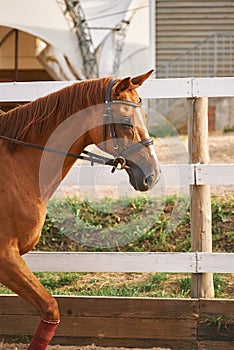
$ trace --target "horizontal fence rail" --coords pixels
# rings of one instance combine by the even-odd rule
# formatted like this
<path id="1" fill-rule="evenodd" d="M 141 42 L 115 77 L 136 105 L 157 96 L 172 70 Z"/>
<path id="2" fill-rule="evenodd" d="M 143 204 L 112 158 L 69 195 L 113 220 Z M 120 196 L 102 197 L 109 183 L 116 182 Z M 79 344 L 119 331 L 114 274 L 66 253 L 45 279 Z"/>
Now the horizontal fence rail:
<path id="1" fill-rule="evenodd" d="M 25 255 L 24 260 L 34 272 L 40 271 L 57 272 L 159 272 L 182 273 L 203 273 L 207 272 L 226 273 L 234 273 L 234 253 L 206 253 L 202 252 L 180 253 L 169 253 L 141 252 L 137 253 L 133 252 L 102 252 L 33 252 Z"/>
<path id="2" fill-rule="evenodd" d="M 124 347 L 131 348 L 154 348 L 189 350 L 193 349 L 202 350 L 206 349 L 219 350 L 234 350 L 234 325 L 232 321 L 233 317 L 233 301 L 225 299 L 202 299 L 150 298 L 100 297 L 66 296 L 55 296 L 59 306 L 62 321 L 57 330 L 53 343 L 61 345 L 74 345 L 73 349 L 86 345 L 95 344 L 95 348 L 101 346 L 120 349 Z M 21 338 L 25 339 L 25 335 L 32 335 L 38 321 L 38 316 L 34 308 L 19 297 L 14 295 L 0 295 L 0 302 L 0 333 L 3 339 L 10 337 L 11 342 L 16 342 L 16 336 L 21 334 Z"/>
<path id="3" fill-rule="evenodd" d="M 167 165 L 160 165 L 161 173 L 160 179 L 156 187 L 164 185 L 193 185 L 216 184 L 229 185 L 234 183 L 234 164 L 201 164 L 197 165 L 191 164 L 165 164 Z M 110 168 L 102 166 L 73 166 L 73 167 L 62 182 L 60 186 L 73 186 L 77 185 L 82 186 L 91 186 L 95 184 L 95 186 L 104 185 L 113 185 L 125 184 L 129 182 L 127 173 L 119 170 L 110 176 Z"/>
<path id="4" fill-rule="evenodd" d="M 201 97 L 213 97 L 234 96 L 234 77 L 221 77 L 217 78 L 184 78 L 162 79 L 151 79 L 146 81 L 142 87 L 140 87 L 138 91 L 142 98 L 178 98 Z M 76 81 L 43 81 L 41 82 L 22 82 L 0 83 L 0 102 L 6 102 L 17 101 L 19 102 L 30 101 L 43 96 L 70 85 Z"/>

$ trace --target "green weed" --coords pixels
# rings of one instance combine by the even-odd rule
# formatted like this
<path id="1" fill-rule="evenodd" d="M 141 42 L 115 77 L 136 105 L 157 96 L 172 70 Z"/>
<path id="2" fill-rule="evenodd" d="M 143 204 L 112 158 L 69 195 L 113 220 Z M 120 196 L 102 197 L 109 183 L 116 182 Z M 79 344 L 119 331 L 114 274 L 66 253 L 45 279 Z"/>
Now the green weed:
<path id="1" fill-rule="evenodd" d="M 206 317 L 206 318 L 203 323 L 205 323 L 209 326 L 212 326 L 216 332 L 216 334 L 219 334 L 222 326 L 223 327 L 226 329 L 227 329 L 232 325 L 234 324 L 234 318 L 223 314 L 217 316 L 213 316 L 204 314 L 203 316 Z"/>
<path id="2" fill-rule="evenodd" d="M 47 251 L 97 251 L 166 252 L 191 252 L 189 197 L 172 195 L 165 198 L 149 198 L 142 196 L 132 198 L 122 197 L 117 199 L 105 198 L 99 201 L 86 199 L 82 200 L 77 197 L 62 199 L 54 198 L 49 202 L 48 211 L 41 238 L 36 250 Z M 81 273 L 36 273 L 43 285 L 53 294 L 100 295 L 166 297 L 188 297 L 191 289 L 191 276 L 179 274 L 144 274 L 140 281 L 136 282 L 128 279 L 129 274 L 125 274 L 126 280 L 122 283 L 110 280 L 99 282 L 98 274 L 88 275 L 86 281 L 86 275 Z M 234 194 L 226 198 L 212 197 L 212 228 L 213 252 L 233 252 L 234 242 Z M 225 275 L 214 274 L 215 297 L 234 298 L 233 286 L 230 274 Z M 175 227 L 169 227 L 172 214 L 179 217 Z M 5 294 L 9 293 L 8 289 L 0 285 L 0 293 Z M 183 211 L 183 216 L 178 214 Z"/>

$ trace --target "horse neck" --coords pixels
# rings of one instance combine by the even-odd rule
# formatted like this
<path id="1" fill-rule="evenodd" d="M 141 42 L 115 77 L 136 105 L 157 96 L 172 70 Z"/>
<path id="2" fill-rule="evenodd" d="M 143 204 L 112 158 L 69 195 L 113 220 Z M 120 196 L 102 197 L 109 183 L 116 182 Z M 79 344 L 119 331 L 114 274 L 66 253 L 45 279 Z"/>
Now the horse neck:
<path id="1" fill-rule="evenodd" d="M 44 145 L 50 136 L 58 126 L 68 119 L 74 114 L 91 106 L 99 104 L 104 102 L 106 89 L 111 77 L 89 80 L 77 83 L 55 92 L 30 103 L 12 110 L 4 115 L 4 117 L 0 118 L 0 134 L 14 139 L 36 143 L 40 145 Z M 12 152 L 18 147 L 13 143 L 7 143 L 6 145 L 8 150 Z M 82 121 L 84 123 L 87 118 Z M 17 151 L 20 151 L 19 146 Z"/>
<path id="2" fill-rule="evenodd" d="M 43 117 L 42 128 L 44 127 L 45 131 L 33 132 L 33 126 L 32 129 L 32 136 L 34 139 L 38 136 L 40 143 L 41 135 L 42 133 L 50 136 L 54 131 L 64 123 L 65 129 L 70 121 L 71 121 L 73 116 L 79 121 L 80 119 L 84 124 L 87 120 L 87 114 L 83 113 L 87 108 L 104 103 L 105 99 L 105 93 L 109 79 L 110 78 L 105 78 L 101 79 L 96 79 L 79 82 L 67 87 L 34 102 L 39 104 L 39 109 L 43 110 L 42 114 L 46 116 Z M 46 106 L 45 110 L 42 109 Z"/>
<path id="3" fill-rule="evenodd" d="M 63 105 L 60 111 L 57 107 L 57 115 L 54 114 L 55 123 L 50 123 L 50 126 L 43 137 L 43 139 L 39 137 L 36 141 L 46 147 L 51 148 L 65 152 L 71 152 L 79 155 L 91 141 L 89 137 L 89 125 L 90 119 L 100 116 L 100 113 L 96 113 L 91 106 L 103 103 L 105 98 L 106 82 L 97 89 L 98 81 L 97 80 L 74 84 L 68 89 L 59 93 L 63 95 L 58 96 L 61 105 Z M 76 160 L 72 158 L 50 154 L 52 153 L 42 152 L 39 167 L 39 179 L 40 185 L 43 189 L 44 197 L 49 198 L 57 188 Z M 63 101 L 67 103 L 65 107 Z"/>
<path id="4" fill-rule="evenodd" d="M 85 129 L 91 119 L 100 117 L 101 113 L 93 113 L 92 116 L 83 113 L 92 105 L 103 104 L 107 87 L 111 77 L 106 78 L 90 80 L 74 84 L 66 88 L 11 111 L 7 113 L 4 117 L 0 119 L 0 134 L 15 139 L 53 148 L 67 152 L 69 151 L 80 154 L 86 146 L 91 142 Z M 16 161 L 18 167 L 22 169 L 22 178 L 27 176 L 37 189 L 42 186 L 46 197 L 49 198 L 73 164 L 75 160 L 70 159 L 26 147 L 16 145 L 12 142 L 6 142 L 2 151 L 6 153 L 12 161 Z"/>

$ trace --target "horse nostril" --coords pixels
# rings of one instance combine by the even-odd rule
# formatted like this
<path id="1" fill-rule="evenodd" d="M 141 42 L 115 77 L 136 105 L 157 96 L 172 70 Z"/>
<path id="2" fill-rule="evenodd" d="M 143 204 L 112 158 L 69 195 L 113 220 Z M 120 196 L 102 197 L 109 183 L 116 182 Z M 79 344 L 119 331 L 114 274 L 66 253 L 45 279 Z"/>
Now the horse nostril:
<path id="1" fill-rule="evenodd" d="M 151 175 L 145 178 L 145 183 L 149 189 L 153 186 L 155 182 L 155 178 L 154 175 Z"/>

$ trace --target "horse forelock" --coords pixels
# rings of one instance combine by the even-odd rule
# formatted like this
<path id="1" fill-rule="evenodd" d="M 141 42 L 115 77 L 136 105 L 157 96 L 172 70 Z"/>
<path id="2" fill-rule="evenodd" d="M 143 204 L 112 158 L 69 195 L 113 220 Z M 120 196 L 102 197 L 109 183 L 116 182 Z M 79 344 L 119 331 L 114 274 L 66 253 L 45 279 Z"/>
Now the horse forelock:
<path id="1" fill-rule="evenodd" d="M 39 98 L 34 101 L 18 107 L 0 116 L 0 135 L 23 141 L 29 136 L 32 138 L 36 137 L 48 132 L 52 128 L 56 127 L 71 115 L 83 109 L 97 104 L 104 103 L 107 87 L 112 77 L 103 78 L 87 80 L 76 83 L 43 97 Z M 11 142 L 7 142 L 7 146 L 10 151 L 14 151 L 16 145 Z"/>

